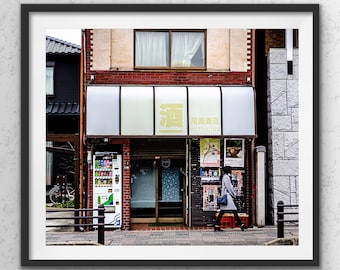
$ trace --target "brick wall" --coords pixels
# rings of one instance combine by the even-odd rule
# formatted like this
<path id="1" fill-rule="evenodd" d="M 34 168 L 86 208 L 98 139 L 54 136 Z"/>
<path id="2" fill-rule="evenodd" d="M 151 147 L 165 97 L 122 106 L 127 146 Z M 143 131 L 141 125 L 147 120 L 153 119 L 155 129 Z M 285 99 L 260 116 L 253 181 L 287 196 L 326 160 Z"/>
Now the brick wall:
<path id="1" fill-rule="evenodd" d="M 191 202 L 192 224 L 194 226 L 204 226 L 208 223 L 212 221 L 213 216 L 213 212 L 203 212 L 203 189 L 201 185 L 200 174 L 200 139 L 195 139 L 197 140 L 192 140 L 191 145 L 191 180 Z"/>
<path id="2" fill-rule="evenodd" d="M 201 183 L 200 172 L 200 139 L 193 139 L 191 143 L 191 200 L 192 226 L 205 226 L 212 223 L 215 213 L 214 211 L 203 211 L 203 187 Z M 245 140 L 245 157 L 244 170 L 245 172 L 243 176 L 244 178 L 244 191 L 245 195 L 243 199 L 239 200 L 234 200 L 235 204 L 238 208 L 238 212 L 244 212 L 249 214 L 249 222 L 252 223 L 251 217 L 252 211 L 252 200 L 255 195 L 255 187 L 251 185 L 251 177 L 252 173 L 251 168 L 251 159 L 250 150 L 251 144 L 249 140 Z M 223 167 L 224 144 L 224 140 L 222 139 L 220 140 L 221 148 L 221 167 Z"/>
<path id="3" fill-rule="evenodd" d="M 128 84 L 151 85 L 149 84 L 158 85 L 221 85 L 219 84 L 228 85 L 232 84 L 239 85 L 244 85 L 248 83 L 247 78 L 251 79 L 251 72 L 191 72 L 159 71 L 137 71 L 133 72 L 125 71 L 127 72 L 115 71 L 95 71 L 90 74 L 95 76 L 92 84 Z"/>
<path id="4" fill-rule="evenodd" d="M 268 55 L 270 47 L 271 48 L 284 48 L 285 46 L 285 30 L 279 29 L 277 30 L 265 30 L 265 35 L 266 43 L 265 54 Z"/>
<path id="5" fill-rule="evenodd" d="M 126 139 L 122 140 L 111 141 L 115 144 L 122 144 L 122 153 L 118 153 L 122 155 L 122 174 L 123 172 L 122 179 L 122 229 L 127 231 L 130 227 L 130 139 Z M 87 179 L 90 183 L 88 187 L 87 194 L 87 207 L 92 208 L 93 206 L 93 187 L 92 183 L 93 175 L 93 171 L 88 164 Z M 90 151 L 90 148 L 87 149 Z"/>
<path id="6" fill-rule="evenodd" d="M 175 70 L 146 71 L 137 70 L 133 71 L 99 70 L 92 70 L 91 61 L 93 57 L 92 44 L 92 37 L 93 33 L 90 29 L 86 29 L 86 70 L 85 78 L 86 82 L 90 81 L 90 76 L 94 74 L 94 79 L 90 84 L 128 84 L 151 85 L 149 84 L 158 85 L 247 85 L 252 84 L 253 66 L 253 54 L 252 50 L 253 32 L 249 30 L 247 37 L 247 72 L 224 72 L 214 71 L 214 72 L 186 70 L 181 71 Z"/>
<path id="7" fill-rule="evenodd" d="M 130 185 L 130 139 L 125 139 L 123 143 L 123 150 L 122 148 L 123 154 L 122 166 L 123 168 L 123 179 L 122 198 L 123 202 L 122 203 L 122 230 L 126 230 L 130 229 L 130 200 L 131 196 Z"/>

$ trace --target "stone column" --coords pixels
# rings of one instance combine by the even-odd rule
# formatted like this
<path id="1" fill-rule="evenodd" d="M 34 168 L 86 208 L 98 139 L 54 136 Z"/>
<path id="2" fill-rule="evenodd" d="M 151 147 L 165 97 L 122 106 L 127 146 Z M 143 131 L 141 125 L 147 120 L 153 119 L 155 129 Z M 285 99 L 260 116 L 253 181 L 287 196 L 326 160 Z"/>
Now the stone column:
<path id="1" fill-rule="evenodd" d="M 258 227 L 262 227 L 265 226 L 265 183 L 266 161 L 265 154 L 267 149 L 263 146 L 258 146 L 254 149 L 256 149 L 256 199 L 256 223 Z"/>

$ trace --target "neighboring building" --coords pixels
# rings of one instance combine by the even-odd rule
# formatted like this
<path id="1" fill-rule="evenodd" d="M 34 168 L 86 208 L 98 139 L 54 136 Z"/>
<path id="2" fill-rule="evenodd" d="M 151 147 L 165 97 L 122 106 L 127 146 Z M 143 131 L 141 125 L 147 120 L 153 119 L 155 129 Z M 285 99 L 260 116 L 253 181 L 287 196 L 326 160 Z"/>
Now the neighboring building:
<path id="1" fill-rule="evenodd" d="M 257 63 L 256 66 L 256 89 L 262 89 L 258 91 L 257 104 L 258 122 L 259 126 L 268 126 L 265 130 L 258 130 L 257 145 L 264 145 L 267 149 L 266 205 L 266 220 L 268 224 L 274 224 L 276 220 L 276 210 L 277 202 L 281 200 L 286 204 L 291 205 L 298 205 L 299 201 L 299 93 L 298 84 L 299 86 L 299 65 L 298 30 L 272 29 L 265 30 L 256 30 L 256 37 L 257 43 L 256 54 Z"/>
<path id="2" fill-rule="evenodd" d="M 67 176 L 67 182 L 77 187 L 79 176 L 79 113 L 80 63 L 80 46 L 52 37 L 46 35 L 46 114 L 47 168 L 46 183 L 47 189 L 56 183 L 58 174 Z"/>
<path id="3" fill-rule="evenodd" d="M 233 167 L 232 180 L 238 195 L 236 202 L 241 212 L 249 216 L 249 224 L 255 224 L 255 142 L 257 135 L 255 76 L 254 52 L 255 48 L 255 31 L 250 29 L 155 30 L 113 29 L 83 29 L 85 45 L 84 50 L 84 95 L 85 99 L 84 128 L 88 164 L 86 176 L 88 185 L 87 207 L 91 207 L 104 200 L 115 211 L 121 211 L 116 225 L 128 230 L 132 223 L 183 223 L 189 226 L 205 226 L 211 224 L 216 208 L 216 198 L 220 184 L 221 168 L 226 165 Z M 115 177 L 104 169 L 113 165 L 101 163 L 106 160 L 95 160 L 96 156 L 103 155 L 108 152 L 115 152 L 111 157 L 122 156 L 121 167 L 114 170 Z M 261 128 L 261 133 L 265 132 L 266 122 Z M 101 188 L 105 194 L 93 190 Z M 112 186 L 112 181 L 120 184 Z"/>

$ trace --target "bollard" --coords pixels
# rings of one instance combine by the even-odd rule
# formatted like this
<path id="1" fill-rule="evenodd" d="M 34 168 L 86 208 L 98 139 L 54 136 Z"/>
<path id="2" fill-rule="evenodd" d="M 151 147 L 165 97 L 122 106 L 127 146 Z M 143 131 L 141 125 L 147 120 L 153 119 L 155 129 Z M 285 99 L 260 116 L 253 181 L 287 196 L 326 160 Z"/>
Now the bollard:
<path id="1" fill-rule="evenodd" d="M 104 207 L 101 203 L 98 207 L 99 208 L 98 213 L 98 243 L 104 245 Z"/>
<path id="2" fill-rule="evenodd" d="M 277 237 L 280 238 L 284 238 L 284 205 L 283 201 L 278 201 L 277 206 Z"/>

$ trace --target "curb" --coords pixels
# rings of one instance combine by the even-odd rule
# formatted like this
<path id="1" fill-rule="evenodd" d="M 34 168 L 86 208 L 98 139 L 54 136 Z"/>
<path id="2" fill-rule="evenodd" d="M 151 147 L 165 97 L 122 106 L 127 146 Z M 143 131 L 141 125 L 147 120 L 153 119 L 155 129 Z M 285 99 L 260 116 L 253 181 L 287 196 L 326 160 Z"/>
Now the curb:
<path id="1" fill-rule="evenodd" d="M 264 244 L 267 245 L 299 245 L 299 239 L 297 238 L 279 238 L 275 239 Z"/>
<path id="2" fill-rule="evenodd" d="M 50 242 L 46 243 L 46 245 L 51 246 L 66 246 L 64 245 L 70 246 L 74 245 L 76 246 L 80 245 L 93 246 L 102 246 L 104 245 L 95 242 L 89 241 L 80 241 L 76 242 L 70 241 L 66 241 L 64 242 Z"/>

